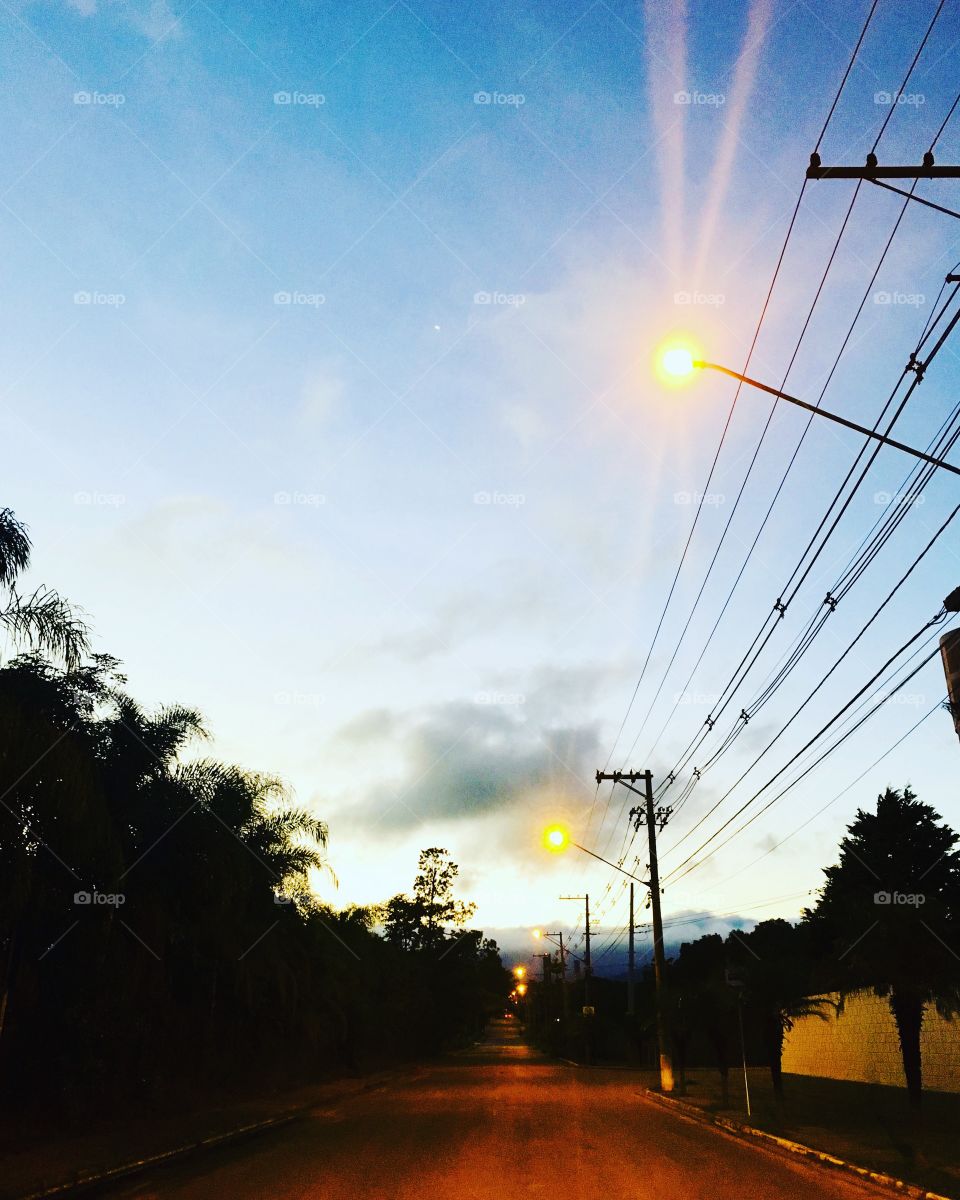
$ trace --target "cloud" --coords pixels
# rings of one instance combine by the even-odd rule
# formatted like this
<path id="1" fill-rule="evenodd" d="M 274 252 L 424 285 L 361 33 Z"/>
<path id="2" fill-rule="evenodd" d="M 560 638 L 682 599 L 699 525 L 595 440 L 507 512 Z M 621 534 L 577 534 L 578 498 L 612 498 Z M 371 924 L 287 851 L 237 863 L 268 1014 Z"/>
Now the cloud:
<path id="1" fill-rule="evenodd" d="M 166 0 L 151 0 L 147 3 L 136 3 L 131 0 L 67 0 L 67 6 L 86 19 L 109 12 L 114 13 L 144 37 L 154 40 L 167 36 L 179 36 L 182 30 L 178 17 L 174 14 Z"/>
<path id="2" fill-rule="evenodd" d="M 363 825 L 382 824 L 396 830 L 407 830 L 438 822 L 475 819 L 523 808 L 528 814 L 538 808 L 546 791 L 557 804 L 582 802 L 601 749 L 598 724 L 553 725 L 526 719 L 522 694 L 491 690 L 477 694 L 474 702 L 454 701 L 411 715 L 372 709 L 341 729 L 335 741 L 369 763 L 371 754 L 400 766 L 389 785 L 373 781 L 357 802 L 344 807 L 336 814 L 337 822 Z"/>
<path id="3" fill-rule="evenodd" d="M 307 377 L 301 390 L 299 415 L 304 424 L 312 426 L 325 425 L 343 409 L 344 387 L 343 381 L 322 370 L 315 372 Z"/>

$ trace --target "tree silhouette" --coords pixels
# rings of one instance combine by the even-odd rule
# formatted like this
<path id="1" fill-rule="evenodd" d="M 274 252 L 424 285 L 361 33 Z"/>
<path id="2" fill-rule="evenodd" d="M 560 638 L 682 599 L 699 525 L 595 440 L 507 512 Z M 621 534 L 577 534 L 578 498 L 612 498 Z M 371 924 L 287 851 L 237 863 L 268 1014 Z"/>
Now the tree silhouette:
<path id="1" fill-rule="evenodd" d="M 8 507 L 0 510 L 0 628 L 4 629 L 14 644 L 51 654 L 71 670 L 78 667 L 89 649 L 87 628 L 74 609 L 56 592 L 41 586 L 27 597 L 21 596 L 16 586 L 19 577 L 30 564 L 31 543 L 26 527 Z"/>
<path id="2" fill-rule="evenodd" d="M 904 1071 L 911 1107 L 920 1109 L 922 1093 L 921 1029 L 925 1010 L 932 1003 L 945 1019 L 960 1014 L 960 948 L 956 944 L 957 919 L 960 914 L 960 852 L 954 849 L 960 837 L 907 786 L 901 791 L 889 788 L 877 799 L 876 812 L 858 811 L 839 847 L 839 862 L 823 870 L 826 880 L 815 908 L 806 915 L 812 930 L 830 957 L 833 975 L 844 993 L 870 988 L 878 995 L 887 997 L 898 1031 Z"/>
<path id="3" fill-rule="evenodd" d="M 733 930 L 726 941 L 728 959 L 744 985 L 744 1001 L 760 1028 L 777 1104 L 783 1105 L 782 1051 L 785 1035 L 799 1018 L 814 1016 L 825 1020 L 831 1006 L 828 1000 L 810 994 L 813 968 L 812 943 L 807 927 L 794 925 L 782 919 L 762 921 L 749 933 Z"/>

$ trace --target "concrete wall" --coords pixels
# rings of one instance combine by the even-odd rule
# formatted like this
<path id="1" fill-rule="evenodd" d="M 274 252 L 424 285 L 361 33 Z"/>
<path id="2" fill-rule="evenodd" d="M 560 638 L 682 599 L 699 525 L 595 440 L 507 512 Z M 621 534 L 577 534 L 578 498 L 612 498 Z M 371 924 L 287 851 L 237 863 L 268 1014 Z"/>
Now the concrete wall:
<path id="1" fill-rule="evenodd" d="M 905 1087 L 897 1031 L 887 1000 L 869 991 L 848 997 L 839 1019 L 831 1015 L 826 1021 L 811 1017 L 800 1019 L 786 1036 L 783 1058 L 783 1072 L 827 1078 L 884 1084 Z M 924 1088 L 931 1090 L 960 1092 L 960 1020 L 946 1022 L 929 1006 L 925 1014 L 921 1038 Z"/>

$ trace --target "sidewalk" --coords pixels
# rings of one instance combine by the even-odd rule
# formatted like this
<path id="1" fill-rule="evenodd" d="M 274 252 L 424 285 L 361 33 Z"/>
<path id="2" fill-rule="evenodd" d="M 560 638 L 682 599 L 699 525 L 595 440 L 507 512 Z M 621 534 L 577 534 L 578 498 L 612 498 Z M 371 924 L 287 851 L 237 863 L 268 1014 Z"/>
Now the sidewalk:
<path id="1" fill-rule="evenodd" d="M 786 1104 L 784 1115 L 777 1114 L 768 1070 L 755 1067 L 749 1070 L 752 1116 L 747 1118 L 742 1073 L 731 1070 L 729 1105 L 722 1106 L 718 1073 L 705 1067 L 688 1070 L 686 1093 L 675 1092 L 676 1098 L 703 1111 L 706 1115 L 722 1117 L 790 1140 L 867 1169 L 895 1177 L 917 1187 L 947 1196 L 960 1197 L 960 1094 L 925 1092 L 922 1128 L 912 1129 L 904 1090 L 882 1086 L 789 1075 L 784 1078 Z"/>
<path id="2" fill-rule="evenodd" d="M 7 1127 L 0 1136 L 0 1200 L 23 1200 L 62 1188 L 65 1196 L 74 1186 L 124 1166 L 161 1156 L 196 1151 L 202 1143 L 228 1138 L 233 1131 L 246 1130 L 246 1136 L 254 1135 L 256 1126 L 270 1122 L 279 1124 L 308 1110 L 379 1086 L 395 1076 L 397 1071 L 380 1071 L 367 1076 L 335 1079 L 293 1090 L 206 1107 L 195 1107 L 174 1115 L 136 1117 L 99 1123 L 85 1131 L 61 1138 L 35 1135 L 28 1139 Z"/>

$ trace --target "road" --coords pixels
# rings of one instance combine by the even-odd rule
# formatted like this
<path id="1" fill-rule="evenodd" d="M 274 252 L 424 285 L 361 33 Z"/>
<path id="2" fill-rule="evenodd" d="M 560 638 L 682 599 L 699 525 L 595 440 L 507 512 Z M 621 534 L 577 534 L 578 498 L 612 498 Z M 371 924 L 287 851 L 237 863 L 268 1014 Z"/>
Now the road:
<path id="1" fill-rule="evenodd" d="M 511 1022 L 496 1022 L 486 1044 L 466 1054 L 403 1075 L 376 1090 L 353 1095 L 276 1132 L 201 1155 L 110 1189 L 110 1198 L 173 1200 L 420 1200 L 503 1200 L 507 1198 L 572 1196 L 582 1200 L 846 1200 L 878 1195 L 860 1182 L 738 1140 L 667 1110 L 644 1096 L 642 1086 L 625 1071 L 570 1068 L 543 1058 L 519 1042 Z"/>

